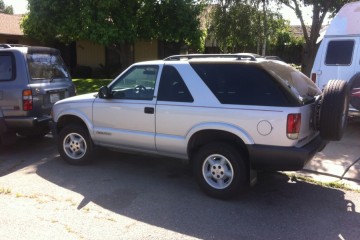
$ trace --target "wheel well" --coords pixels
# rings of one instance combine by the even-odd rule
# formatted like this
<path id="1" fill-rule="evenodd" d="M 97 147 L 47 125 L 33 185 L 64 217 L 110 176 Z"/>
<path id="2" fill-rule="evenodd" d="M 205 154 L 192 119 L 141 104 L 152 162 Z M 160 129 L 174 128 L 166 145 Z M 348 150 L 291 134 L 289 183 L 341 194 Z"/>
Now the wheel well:
<path id="1" fill-rule="evenodd" d="M 249 155 L 247 148 L 244 142 L 236 135 L 235 134 L 220 130 L 203 130 L 194 134 L 191 138 L 189 142 L 187 152 L 188 150 L 188 155 L 191 162 L 191 160 L 193 155 L 203 146 L 211 142 L 225 142 L 232 145 L 237 149 L 240 149 L 241 152 L 247 160 L 247 164 L 248 163 Z"/>
<path id="2" fill-rule="evenodd" d="M 56 127 L 57 133 L 59 133 L 66 125 L 71 124 L 77 124 L 82 126 L 86 128 L 84 129 L 87 129 L 87 127 L 86 125 L 81 118 L 75 116 L 69 115 L 64 115 L 66 116 L 62 116 L 58 121 Z"/>

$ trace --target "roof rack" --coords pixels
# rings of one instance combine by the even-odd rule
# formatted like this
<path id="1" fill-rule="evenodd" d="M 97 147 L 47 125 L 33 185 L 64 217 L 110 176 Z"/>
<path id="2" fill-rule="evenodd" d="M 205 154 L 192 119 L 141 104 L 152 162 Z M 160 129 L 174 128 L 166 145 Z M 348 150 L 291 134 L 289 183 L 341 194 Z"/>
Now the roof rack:
<path id="1" fill-rule="evenodd" d="M 5 50 L 5 48 L 20 47 L 27 47 L 27 45 L 19 44 L 0 44 L 0 48 L 4 48 Z"/>
<path id="2" fill-rule="evenodd" d="M 256 55 L 244 53 L 246 54 L 240 53 L 236 53 L 238 54 L 194 54 L 176 55 L 170 56 L 164 59 L 166 61 L 186 60 L 188 60 L 198 58 L 234 58 L 237 60 L 245 60 L 256 61 L 256 57 L 254 56 Z"/>

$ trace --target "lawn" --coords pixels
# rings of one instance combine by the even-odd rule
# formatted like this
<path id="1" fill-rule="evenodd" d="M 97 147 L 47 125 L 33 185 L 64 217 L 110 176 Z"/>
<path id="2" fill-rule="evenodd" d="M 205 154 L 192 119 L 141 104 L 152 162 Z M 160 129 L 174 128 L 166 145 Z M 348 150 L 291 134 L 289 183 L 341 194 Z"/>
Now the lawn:
<path id="1" fill-rule="evenodd" d="M 99 88 L 102 86 L 108 85 L 111 81 L 113 79 L 73 79 L 73 83 L 75 84 L 77 92 L 77 95 L 94 92 L 98 92 Z"/>

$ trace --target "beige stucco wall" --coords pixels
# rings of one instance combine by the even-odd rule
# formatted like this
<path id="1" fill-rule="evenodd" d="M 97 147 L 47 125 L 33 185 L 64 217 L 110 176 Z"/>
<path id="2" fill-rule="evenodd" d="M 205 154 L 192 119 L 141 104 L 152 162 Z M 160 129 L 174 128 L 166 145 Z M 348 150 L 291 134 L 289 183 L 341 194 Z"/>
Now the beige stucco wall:
<path id="1" fill-rule="evenodd" d="M 81 40 L 76 43 L 77 59 L 77 65 L 86 66 L 88 66 L 94 68 L 98 68 L 100 64 L 106 65 L 105 64 L 105 48 L 102 46 L 92 42 L 83 40 Z"/>
<path id="2" fill-rule="evenodd" d="M 134 47 L 134 61 L 136 62 L 149 60 L 153 60 L 158 59 L 158 42 L 155 40 L 151 41 L 139 41 L 135 42 Z"/>
<path id="3" fill-rule="evenodd" d="M 18 41 L 19 44 L 27 45 L 32 46 L 38 46 L 40 45 L 39 42 L 36 41 L 31 39 L 26 38 L 23 36 L 11 35 L 1 35 L 0 33 L 0 43 L 8 43 L 10 41 Z"/>

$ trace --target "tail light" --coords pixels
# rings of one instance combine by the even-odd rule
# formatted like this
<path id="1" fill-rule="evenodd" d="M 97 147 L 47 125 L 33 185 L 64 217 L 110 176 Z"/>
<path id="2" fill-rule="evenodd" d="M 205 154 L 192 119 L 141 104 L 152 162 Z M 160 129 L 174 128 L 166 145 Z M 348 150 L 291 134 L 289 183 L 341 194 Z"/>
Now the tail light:
<path id="1" fill-rule="evenodd" d="M 316 73 L 312 73 L 311 75 L 311 79 L 315 84 L 316 82 Z"/>
<path id="2" fill-rule="evenodd" d="M 23 109 L 24 111 L 28 111 L 33 109 L 33 100 L 32 91 L 28 89 L 27 90 L 23 90 L 22 96 L 23 102 Z"/>
<path id="3" fill-rule="evenodd" d="M 301 122 L 301 114 L 299 113 L 295 114 L 289 114 L 287 118 L 287 136 L 288 138 L 293 140 L 298 139 L 300 130 Z"/>

